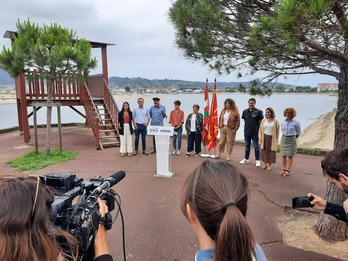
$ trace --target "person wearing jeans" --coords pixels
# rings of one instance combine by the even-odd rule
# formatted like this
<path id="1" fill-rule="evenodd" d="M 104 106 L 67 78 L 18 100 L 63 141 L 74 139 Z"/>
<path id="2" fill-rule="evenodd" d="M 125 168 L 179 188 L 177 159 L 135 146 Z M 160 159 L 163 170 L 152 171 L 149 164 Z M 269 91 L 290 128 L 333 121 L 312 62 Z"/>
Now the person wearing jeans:
<path id="1" fill-rule="evenodd" d="M 169 122 L 174 129 L 173 142 L 173 149 L 172 155 L 180 155 L 181 146 L 182 140 L 182 133 L 183 129 L 182 126 L 184 123 L 184 111 L 180 109 L 181 102 L 177 99 L 174 103 L 175 108 L 171 111 L 170 115 Z"/>
<path id="2" fill-rule="evenodd" d="M 260 151 L 258 135 L 260 123 L 264 117 L 263 112 L 255 107 L 256 102 L 256 98 L 250 98 L 248 101 L 249 108 L 244 110 L 242 114 L 242 118 L 245 122 L 244 129 L 245 152 L 244 159 L 240 161 L 240 164 L 245 164 L 249 163 L 250 149 L 251 142 L 253 142 L 255 153 L 255 162 L 257 167 L 261 167 L 260 156 Z"/>
<path id="3" fill-rule="evenodd" d="M 144 156 L 149 154 L 146 150 L 146 143 L 147 127 L 149 123 L 150 119 L 149 109 L 144 107 L 144 99 L 142 98 L 138 98 L 138 103 L 139 107 L 134 109 L 133 112 L 133 120 L 135 128 L 135 149 L 133 154 L 134 156 L 138 154 L 139 142 L 140 135 L 141 135 L 142 143 L 142 148 Z"/>

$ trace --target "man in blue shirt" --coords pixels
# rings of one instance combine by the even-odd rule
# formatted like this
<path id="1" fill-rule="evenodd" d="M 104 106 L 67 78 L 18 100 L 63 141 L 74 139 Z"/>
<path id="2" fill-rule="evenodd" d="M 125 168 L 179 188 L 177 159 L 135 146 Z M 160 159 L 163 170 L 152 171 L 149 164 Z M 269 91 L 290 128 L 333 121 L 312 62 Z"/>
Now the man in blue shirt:
<path id="1" fill-rule="evenodd" d="M 142 143 L 142 146 L 143 154 L 148 155 L 150 154 L 146 151 L 146 143 L 147 127 L 149 123 L 150 119 L 149 109 L 144 107 L 144 99 L 142 98 L 138 98 L 138 103 L 139 107 L 133 109 L 133 123 L 135 127 L 135 149 L 133 154 L 134 156 L 138 154 L 139 142 L 139 138 L 141 134 Z"/>
<path id="2" fill-rule="evenodd" d="M 150 125 L 153 126 L 163 126 L 164 124 L 164 119 L 166 116 L 166 111 L 164 106 L 162 105 L 160 105 L 160 98 L 156 97 L 153 98 L 154 104 L 150 109 L 150 115 L 151 121 Z M 155 134 L 153 137 L 153 150 L 149 153 L 153 154 L 156 153 Z"/>

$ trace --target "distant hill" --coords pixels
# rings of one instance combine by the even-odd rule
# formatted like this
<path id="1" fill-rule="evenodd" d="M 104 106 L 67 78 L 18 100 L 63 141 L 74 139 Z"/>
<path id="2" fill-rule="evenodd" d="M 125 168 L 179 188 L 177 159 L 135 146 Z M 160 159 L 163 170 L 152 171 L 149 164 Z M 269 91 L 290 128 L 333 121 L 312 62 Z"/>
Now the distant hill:
<path id="1" fill-rule="evenodd" d="M 0 85 L 10 85 L 14 84 L 15 81 L 14 80 L 8 73 L 1 69 L 0 70 Z"/>
<path id="2" fill-rule="evenodd" d="M 203 88 L 205 87 L 206 82 L 194 81 L 174 80 L 166 79 L 156 79 L 152 80 L 144 78 L 136 77 L 138 78 L 131 78 L 125 77 L 125 78 L 113 76 L 109 78 L 109 86 L 114 87 L 123 88 L 127 86 L 134 88 L 161 88 L 174 87 L 182 89 L 186 89 Z M 239 87 L 241 84 L 245 87 L 250 87 L 250 82 L 217 82 L 217 88 L 220 89 L 228 87 Z M 281 85 L 287 88 L 293 85 L 278 83 L 276 85 Z M 209 82 L 209 87 L 213 86 L 214 82 Z"/>
<path id="3" fill-rule="evenodd" d="M 127 86 L 135 88 L 164 88 L 173 87 L 183 89 L 187 89 L 204 88 L 206 83 L 198 81 L 190 81 L 167 79 L 156 79 L 152 80 L 144 78 L 136 77 L 138 78 L 131 78 L 125 77 L 125 78 L 113 76 L 109 78 L 109 86 L 114 87 L 123 88 Z M 228 87 L 239 87 L 241 84 L 245 87 L 249 87 L 251 82 L 221 82 L 217 81 L 217 88 L 220 89 Z M 14 84 L 14 80 L 8 73 L 1 69 L 0 70 L 0 85 Z M 278 83 L 276 85 L 281 85 L 287 88 L 293 85 Z M 214 83 L 209 81 L 209 86 L 212 87 Z"/>

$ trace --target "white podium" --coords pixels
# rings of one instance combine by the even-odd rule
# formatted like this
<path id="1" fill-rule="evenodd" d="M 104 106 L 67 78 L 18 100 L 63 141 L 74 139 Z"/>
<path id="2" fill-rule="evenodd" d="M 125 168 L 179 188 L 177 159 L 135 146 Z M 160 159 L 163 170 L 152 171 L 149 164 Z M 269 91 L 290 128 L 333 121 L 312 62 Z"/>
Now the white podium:
<path id="1" fill-rule="evenodd" d="M 169 163 L 170 158 L 169 155 L 169 137 L 173 135 L 173 130 L 174 128 L 170 126 L 148 126 L 147 129 L 147 134 L 149 135 L 153 135 L 155 136 L 156 148 L 156 157 L 157 173 L 154 177 L 158 177 L 171 178 L 174 174 L 176 174 L 171 171 L 170 172 Z"/>

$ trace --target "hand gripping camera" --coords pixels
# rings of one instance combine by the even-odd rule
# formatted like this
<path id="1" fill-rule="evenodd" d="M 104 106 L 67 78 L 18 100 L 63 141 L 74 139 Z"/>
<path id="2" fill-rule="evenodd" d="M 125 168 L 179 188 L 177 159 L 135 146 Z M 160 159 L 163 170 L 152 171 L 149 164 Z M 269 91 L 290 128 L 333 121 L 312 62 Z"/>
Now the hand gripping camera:
<path id="1" fill-rule="evenodd" d="M 307 197 L 309 196 L 296 196 L 292 198 L 292 208 L 304 208 L 313 207 L 313 203 L 312 205 L 311 202 L 314 198 L 313 196 Z"/>
<path id="2" fill-rule="evenodd" d="M 108 212 L 102 220 L 98 206 L 97 197 L 101 198 L 106 204 L 110 212 L 115 208 L 115 201 L 119 207 L 115 217 L 120 213 L 122 218 L 122 212 L 120 207 L 119 196 L 111 187 L 121 181 L 125 176 L 125 171 L 120 171 L 105 179 L 100 176 L 96 176 L 85 182 L 82 178 L 76 178 L 76 174 L 48 174 L 40 177 L 41 181 L 48 186 L 52 187 L 54 192 L 57 197 L 50 207 L 50 218 L 56 226 L 68 232 L 76 238 L 78 242 L 79 250 L 78 261 L 94 260 L 94 251 L 93 247 L 94 239 L 98 229 L 99 223 L 103 223 L 106 229 L 111 229 L 113 221 L 111 214 Z M 73 199 L 79 195 L 77 202 L 73 205 Z"/>

